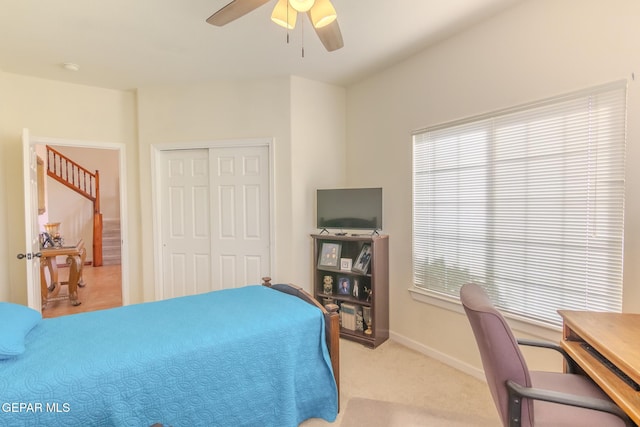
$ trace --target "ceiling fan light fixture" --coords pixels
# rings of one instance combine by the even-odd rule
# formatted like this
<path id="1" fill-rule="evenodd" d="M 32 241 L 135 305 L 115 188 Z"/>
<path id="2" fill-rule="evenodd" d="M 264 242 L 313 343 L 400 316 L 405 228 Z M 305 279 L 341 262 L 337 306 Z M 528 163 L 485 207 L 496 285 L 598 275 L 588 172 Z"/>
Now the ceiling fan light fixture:
<path id="1" fill-rule="evenodd" d="M 313 24 L 315 28 L 321 28 L 335 21 L 337 17 L 337 13 L 335 9 L 330 0 L 316 0 L 314 5 L 310 10 L 310 16 Z"/>
<path id="2" fill-rule="evenodd" d="M 288 29 L 292 29 L 295 27 L 297 18 L 297 13 L 295 9 L 290 5 L 288 0 L 279 0 L 274 8 L 271 16 L 271 20 L 275 23 L 283 27 Z"/>
<path id="3" fill-rule="evenodd" d="M 313 6 L 315 2 L 315 0 L 289 0 L 289 2 L 292 8 L 293 8 L 298 12 L 304 13 L 305 12 L 309 11 Z"/>

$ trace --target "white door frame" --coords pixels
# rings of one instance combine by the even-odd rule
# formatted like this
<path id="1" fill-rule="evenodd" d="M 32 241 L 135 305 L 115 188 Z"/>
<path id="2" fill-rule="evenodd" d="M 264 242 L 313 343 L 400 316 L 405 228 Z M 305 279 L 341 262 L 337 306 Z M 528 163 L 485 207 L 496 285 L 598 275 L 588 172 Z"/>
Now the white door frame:
<path id="1" fill-rule="evenodd" d="M 129 266 L 128 245 L 124 244 L 128 239 L 129 235 L 128 232 L 126 183 L 128 182 L 126 174 L 126 145 L 122 143 L 103 142 L 76 140 L 60 139 L 34 136 L 30 136 L 29 141 L 29 146 L 43 145 L 66 146 L 80 148 L 117 150 L 119 157 L 119 166 L 120 216 L 121 238 L 121 269 L 122 301 L 123 305 L 128 305 L 130 292 L 129 277 Z M 25 220 L 28 224 L 31 220 L 25 211 Z M 31 209 L 37 209 L 37 206 L 32 206 Z M 29 167 L 26 163 L 23 167 Z"/>
<path id="2" fill-rule="evenodd" d="M 267 147 L 269 162 L 269 195 L 270 247 L 270 274 L 275 277 L 275 256 L 276 252 L 275 237 L 275 167 L 274 142 L 273 138 L 258 138 L 256 139 L 221 140 L 150 144 L 150 145 L 153 219 L 153 242 L 152 246 L 154 251 L 154 300 L 159 299 L 162 295 L 163 283 L 162 256 L 161 191 L 160 172 L 162 168 L 162 151 L 196 149 L 225 148 L 256 147 Z"/>
<path id="3" fill-rule="evenodd" d="M 25 243 L 24 254 L 19 254 L 25 257 L 26 273 L 27 299 L 28 306 L 36 310 L 41 311 L 42 307 L 39 260 L 40 246 L 38 235 L 39 229 L 37 209 L 39 208 L 37 197 L 38 187 L 37 155 L 34 146 L 29 142 L 31 141 L 28 129 L 23 129 L 22 137 L 23 165 L 24 208 L 25 216 Z"/>

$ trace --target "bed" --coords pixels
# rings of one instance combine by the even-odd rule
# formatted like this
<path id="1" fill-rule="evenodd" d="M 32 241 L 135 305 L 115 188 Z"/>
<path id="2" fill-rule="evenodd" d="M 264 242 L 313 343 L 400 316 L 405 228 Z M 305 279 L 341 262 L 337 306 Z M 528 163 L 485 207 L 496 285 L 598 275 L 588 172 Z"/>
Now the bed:
<path id="1" fill-rule="evenodd" d="M 0 426 L 42 425 L 57 426 L 296 426 L 308 418 L 321 418 L 331 422 L 336 419 L 339 398 L 338 327 L 337 312 L 328 312 L 302 289 L 291 285 L 272 285 L 268 280 L 262 284 L 49 319 L 41 319 L 40 313 L 22 306 L 0 302 L 0 398 Z"/>

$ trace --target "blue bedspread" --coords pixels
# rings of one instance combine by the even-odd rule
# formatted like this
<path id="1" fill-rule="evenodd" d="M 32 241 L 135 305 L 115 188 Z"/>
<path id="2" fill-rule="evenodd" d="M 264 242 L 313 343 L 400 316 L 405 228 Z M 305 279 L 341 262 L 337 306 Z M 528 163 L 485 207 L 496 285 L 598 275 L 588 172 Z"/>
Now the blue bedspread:
<path id="1" fill-rule="evenodd" d="M 44 320 L 28 334 L 25 353 L 14 359 L 0 361 L 0 426 L 148 426 L 154 423 L 175 426 L 296 426 L 306 419 L 316 417 L 333 421 L 337 414 L 337 391 L 324 338 L 324 323 L 321 311 L 295 297 L 261 286 L 247 287 Z"/>

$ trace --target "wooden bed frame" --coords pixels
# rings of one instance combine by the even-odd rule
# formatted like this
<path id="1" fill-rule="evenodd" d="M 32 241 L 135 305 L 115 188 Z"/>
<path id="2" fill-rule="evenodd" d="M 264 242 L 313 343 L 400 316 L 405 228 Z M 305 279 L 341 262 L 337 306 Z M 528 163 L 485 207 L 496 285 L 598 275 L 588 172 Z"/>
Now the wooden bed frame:
<path id="1" fill-rule="evenodd" d="M 331 361 L 333 372 L 337 387 L 338 395 L 338 411 L 339 409 L 340 392 L 339 357 L 339 341 L 340 333 L 339 316 L 338 311 L 339 307 L 335 304 L 329 304 L 324 308 L 320 303 L 301 287 L 291 284 L 271 284 L 271 277 L 262 277 L 263 282 L 262 285 L 297 297 L 312 305 L 316 306 L 322 311 L 325 321 L 325 337 Z"/>

